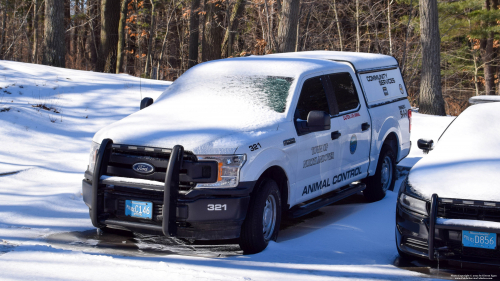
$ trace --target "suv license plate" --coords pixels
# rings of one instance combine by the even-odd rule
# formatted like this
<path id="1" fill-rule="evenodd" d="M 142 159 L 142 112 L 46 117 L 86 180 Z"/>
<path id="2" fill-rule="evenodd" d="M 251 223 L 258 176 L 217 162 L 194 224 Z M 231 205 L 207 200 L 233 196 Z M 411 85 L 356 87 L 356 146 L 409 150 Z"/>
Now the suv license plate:
<path id="1" fill-rule="evenodd" d="M 497 234 L 495 233 L 480 232 L 472 231 L 462 231 L 462 240 L 463 246 L 468 247 L 480 248 L 491 249 L 496 249 L 497 241 Z"/>
<path id="2" fill-rule="evenodd" d="M 125 203 L 125 215 L 128 216 L 139 218 L 152 219 L 152 215 L 153 205 L 151 202 L 144 202 L 140 201 L 126 200 Z"/>

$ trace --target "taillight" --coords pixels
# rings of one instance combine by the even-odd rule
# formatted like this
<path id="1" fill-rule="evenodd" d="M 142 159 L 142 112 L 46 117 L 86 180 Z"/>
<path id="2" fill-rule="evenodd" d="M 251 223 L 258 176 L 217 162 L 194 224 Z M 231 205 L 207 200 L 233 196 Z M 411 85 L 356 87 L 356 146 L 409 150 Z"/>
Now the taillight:
<path id="1" fill-rule="evenodd" d="M 408 113 L 407 116 L 408 114 L 409 124 L 409 132 L 411 132 L 411 128 L 412 120 L 411 121 L 412 115 L 412 110 L 410 109 L 408 109 Z"/>

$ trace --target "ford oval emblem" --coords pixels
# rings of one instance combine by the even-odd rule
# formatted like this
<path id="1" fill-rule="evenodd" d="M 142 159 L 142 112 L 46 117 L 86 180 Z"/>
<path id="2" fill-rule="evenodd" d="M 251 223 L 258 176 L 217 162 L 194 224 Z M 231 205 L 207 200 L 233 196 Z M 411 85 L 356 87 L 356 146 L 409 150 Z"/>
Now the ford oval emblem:
<path id="1" fill-rule="evenodd" d="M 135 171 L 142 174 L 149 174 L 154 172 L 155 171 L 154 166 L 151 165 L 147 163 L 135 163 L 132 167 L 134 171 Z"/>

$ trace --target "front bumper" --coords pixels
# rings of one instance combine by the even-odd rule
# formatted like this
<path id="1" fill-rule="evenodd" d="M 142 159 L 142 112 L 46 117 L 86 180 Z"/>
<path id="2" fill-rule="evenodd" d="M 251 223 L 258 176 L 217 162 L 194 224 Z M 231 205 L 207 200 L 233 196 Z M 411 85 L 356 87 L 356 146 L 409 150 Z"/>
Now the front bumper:
<path id="1" fill-rule="evenodd" d="M 95 227 L 106 227 L 119 228 L 139 232 L 144 232 L 189 239 L 202 240 L 217 240 L 239 238 L 241 226 L 245 218 L 250 198 L 255 182 L 242 182 L 235 188 L 192 189 L 186 192 L 179 192 L 179 172 L 185 163 L 181 159 L 184 149 L 180 146 L 175 146 L 173 150 L 165 172 L 165 184 L 155 182 L 155 186 L 146 186 L 142 183 L 120 184 L 112 184 L 104 177 L 106 170 L 106 160 L 109 156 L 109 150 L 112 142 L 104 140 L 99 151 L 94 176 L 87 172 L 82 183 L 82 191 L 83 199 L 89 208 L 92 222 Z M 130 217 L 125 215 L 125 200 L 133 200 L 149 202 L 153 203 L 153 210 L 152 219 L 143 219 Z M 224 208 L 213 208 L 218 205 Z"/>
<path id="2" fill-rule="evenodd" d="M 430 217 L 423 216 L 405 209 L 399 202 L 397 203 L 396 218 L 396 243 L 399 250 L 410 255 L 431 260 L 444 260 L 454 264 L 467 265 L 475 267 L 484 265 L 489 266 L 500 266 L 500 229 L 485 228 L 461 225 L 446 225 L 437 223 L 438 203 L 439 199 L 436 194 L 431 202 Z M 462 230 L 495 233 L 497 234 L 497 245 L 496 249 L 486 249 L 466 247 L 462 245 Z"/>

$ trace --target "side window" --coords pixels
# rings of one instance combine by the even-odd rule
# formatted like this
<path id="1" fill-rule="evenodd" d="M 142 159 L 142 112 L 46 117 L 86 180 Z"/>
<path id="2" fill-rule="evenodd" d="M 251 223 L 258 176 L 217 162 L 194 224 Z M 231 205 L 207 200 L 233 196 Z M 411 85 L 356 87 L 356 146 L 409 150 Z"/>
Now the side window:
<path id="1" fill-rule="evenodd" d="M 295 113 L 295 119 L 299 118 L 303 120 L 307 120 L 307 116 L 310 111 L 316 110 L 323 111 L 330 114 L 328 103 L 325 91 L 322 84 L 321 77 L 315 77 L 306 80 L 303 85 Z"/>
<path id="2" fill-rule="evenodd" d="M 343 112 L 357 108 L 359 101 L 358 95 L 353 81 L 349 73 L 337 73 L 328 75 L 337 101 L 339 112 Z"/>

